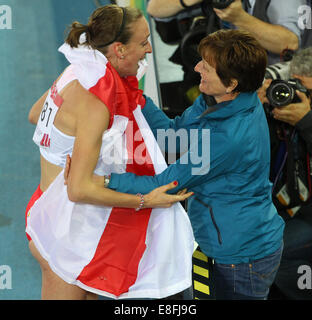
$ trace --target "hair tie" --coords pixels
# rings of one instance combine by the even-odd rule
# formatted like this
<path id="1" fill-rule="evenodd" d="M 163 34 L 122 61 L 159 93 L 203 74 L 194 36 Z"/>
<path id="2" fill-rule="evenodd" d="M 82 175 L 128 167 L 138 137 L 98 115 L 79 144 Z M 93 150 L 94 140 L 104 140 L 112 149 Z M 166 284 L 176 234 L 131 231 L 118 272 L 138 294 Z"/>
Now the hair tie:
<path id="1" fill-rule="evenodd" d="M 122 21 L 121 26 L 119 30 L 113 40 L 108 42 L 108 43 L 101 45 L 97 46 L 97 48 L 102 48 L 107 46 L 111 44 L 117 40 L 122 33 L 124 29 L 125 25 L 125 21 L 126 9 L 123 7 L 121 7 L 123 13 L 122 16 Z"/>
<path id="2" fill-rule="evenodd" d="M 88 25 L 86 25 L 86 32 L 85 30 L 87 42 L 90 44 L 91 41 L 93 36 L 93 32 L 90 26 Z"/>

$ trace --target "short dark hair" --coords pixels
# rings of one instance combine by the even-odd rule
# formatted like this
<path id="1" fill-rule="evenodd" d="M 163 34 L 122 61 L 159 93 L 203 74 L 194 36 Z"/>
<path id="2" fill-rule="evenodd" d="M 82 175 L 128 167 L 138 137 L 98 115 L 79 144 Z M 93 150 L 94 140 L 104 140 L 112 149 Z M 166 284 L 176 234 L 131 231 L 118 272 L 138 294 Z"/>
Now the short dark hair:
<path id="1" fill-rule="evenodd" d="M 202 39 L 198 47 L 198 51 L 202 58 L 215 68 L 216 72 L 224 86 L 228 87 L 231 83 L 231 80 L 235 79 L 239 82 L 237 86 L 232 92 L 248 92 L 255 91 L 260 88 L 263 82 L 267 63 L 267 55 L 266 51 L 250 33 L 240 30 L 224 30 L 222 29 L 208 35 Z"/>

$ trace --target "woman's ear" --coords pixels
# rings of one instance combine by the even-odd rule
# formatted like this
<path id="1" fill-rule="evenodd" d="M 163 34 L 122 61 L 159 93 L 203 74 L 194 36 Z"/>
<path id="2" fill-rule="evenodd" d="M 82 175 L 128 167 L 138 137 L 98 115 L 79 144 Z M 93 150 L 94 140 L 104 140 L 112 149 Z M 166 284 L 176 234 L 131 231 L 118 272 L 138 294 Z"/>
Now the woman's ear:
<path id="1" fill-rule="evenodd" d="M 125 49 L 124 45 L 120 42 L 116 42 L 112 44 L 113 46 L 113 50 L 118 59 L 123 59 L 125 58 L 124 53 L 125 55 Z"/>
<path id="2" fill-rule="evenodd" d="M 233 92 L 237 86 L 238 85 L 238 81 L 236 79 L 232 79 L 230 84 L 226 89 L 226 93 L 229 94 Z"/>

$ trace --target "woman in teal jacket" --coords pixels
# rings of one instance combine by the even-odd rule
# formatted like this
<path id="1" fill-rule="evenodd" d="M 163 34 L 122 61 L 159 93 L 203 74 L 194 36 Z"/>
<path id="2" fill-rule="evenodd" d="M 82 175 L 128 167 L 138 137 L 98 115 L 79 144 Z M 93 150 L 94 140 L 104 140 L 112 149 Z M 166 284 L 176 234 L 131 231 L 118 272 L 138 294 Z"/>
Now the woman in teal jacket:
<path id="1" fill-rule="evenodd" d="M 268 128 L 264 112 L 256 92 L 261 85 L 264 77 L 267 60 L 265 51 L 251 35 L 237 30 L 223 30 L 207 36 L 200 43 L 199 50 L 202 60 L 196 65 L 195 70 L 200 73 L 201 79 L 199 89 L 203 93 L 181 116 L 171 120 L 147 98 L 143 113 L 159 142 L 162 131 L 156 129 L 165 129 L 169 132 L 186 132 L 188 137 L 188 150 L 174 163 L 161 173 L 153 177 L 136 175 L 129 173 L 111 175 L 108 187 L 121 192 L 134 193 L 146 193 L 159 186 L 177 179 L 178 185 L 172 192 L 187 188 L 196 194 L 188 200 L 188 212 L 193 228 L 196 240 L 204 253 L 215 260 L 214 267 L 217 299 L 266 299 L 278 268 L 281 255 L 284 224 L 273 205 L 271 197 L 271 184 L 269 180 L 270 144 Z M 213 97 L 216 103 L 212 106 L 207 96 Z"/>

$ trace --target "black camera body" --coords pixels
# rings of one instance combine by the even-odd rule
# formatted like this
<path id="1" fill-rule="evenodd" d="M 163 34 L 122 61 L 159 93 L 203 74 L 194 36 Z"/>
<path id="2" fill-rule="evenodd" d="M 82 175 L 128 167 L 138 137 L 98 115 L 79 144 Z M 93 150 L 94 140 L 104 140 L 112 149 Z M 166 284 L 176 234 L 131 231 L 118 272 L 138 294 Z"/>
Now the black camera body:
<path id="1" fill-rule="evenodd" d="M 201 4 L 201 8 L 203 15 L 194 18 L 191 25 L 189 31 L 182 37 L 180 48 L 182 63 L 190 72 L 194 72 L 193 70 L 195 66 L 201 59 L 197 51 L 198 44 L 202 38 L 209 34 L 221 29 L 220 22 L 213 10 L 213 8 L 223 9 L 229 6 L 235 0 L 204 0 Z"/>
<path id="2" fill-rule="evenodd" d="M 281 62 L 268 66 L 265 73 L 265 79 L 271 79 L 273 80 L 270 85 L 266 91 L 266 95 L 269 102 L 270 108 L 279 107 L 283 107 L 291 103 L 301 102 L 296 93 L 296 89 L 304 93 L 308 96 L 309 92 L 301 83 L 299 79 L 290 79 L 290 61 L 285 61 Z"/>
<path id="3" fill-rule="evenodd" d="M 212 0 L 211 3 L 212 1 L 212 6 L 215 8 L 219 9 L 223 9 L 227 7 L 233 2 L 235 1 L 233 0 Z"/>
<path id="4" fill-rule="evenodd" d="M 279 62 L 275 64 L 271 65 L 266 68 L 265 75 L 265 79 L 270 79 L 274 80 L 279 79 L 284 80 L 288 80 L 290 76 L 290 61 L 286 61 L 288 62 Z"/>
<path id="5" fill-rule="evenodd" d="M 233 1 L 234 3 L 234 0 L 204 0 L 204 3 L 207 5 L 209 5 L 214 8 L 220 9 L 224 9 L 228 7 Z"/>
<path id="6" fill-rule="evenodd" d="M 213 8 L 220 9 L 224 9 L 228 7 L 234 0 L 204 0 L 201 4 L 202 11 L 206 17 L 210 17 L 213 12 Z"/>
<path id="7" fill-rule="evenodd" d="M 300 80 L 296 79 L 291 79 L 287 80 L 274 79 L 271 83 L 266 92 L 267 99 L 272 107 L 283 107 L 291 103 L 296 103 L 301 101 L 297 95 L 295 90 L 305 93 L 308 97 L 309 91 L 301 84 Z"/>

